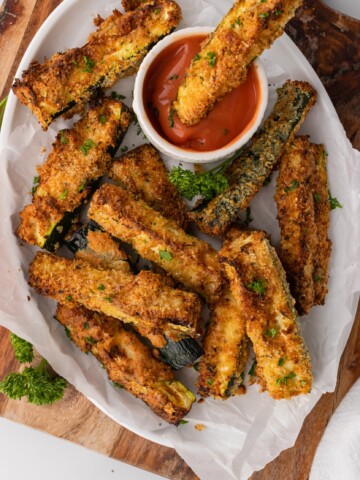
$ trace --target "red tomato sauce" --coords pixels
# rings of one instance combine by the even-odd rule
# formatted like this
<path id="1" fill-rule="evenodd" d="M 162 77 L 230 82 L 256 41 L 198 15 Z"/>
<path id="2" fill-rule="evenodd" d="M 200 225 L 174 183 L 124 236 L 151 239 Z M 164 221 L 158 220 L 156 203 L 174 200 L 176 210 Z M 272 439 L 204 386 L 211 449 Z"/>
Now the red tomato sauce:
<path id="1" fill-rule="evenodd" d="M 145 109 L 151 123 L 158 133 L 172 144 L 188 150 L 199 151 L 213 151 L 231 143 L 251 126 L 261 99 L 259 81 L 254 66 L 249 67 L 246 81 L 238 87 L 227 94 L 216 104 L 206 117 L 197 124 L 190 127 L 183 125 L 175 113 L 170 115 L 172 101 L 176 99 L 178 89 L 193 58 L 200 50 L 200 44 L 207 37 L 203 35 L 181 39 L 166 48 L 154 61 L 150 66 L 145 79 L 143 93 Z"/>

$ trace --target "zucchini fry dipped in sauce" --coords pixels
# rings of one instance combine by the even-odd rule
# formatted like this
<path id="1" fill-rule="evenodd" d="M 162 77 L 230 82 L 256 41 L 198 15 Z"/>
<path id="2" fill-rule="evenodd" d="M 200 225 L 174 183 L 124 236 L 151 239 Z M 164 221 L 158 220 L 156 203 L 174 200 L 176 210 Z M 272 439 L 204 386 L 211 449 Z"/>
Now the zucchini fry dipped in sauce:
<path id="1" fill-rule="evenodd" d="M 67 243 L 68 248 L 75 253 L 76 257 L 83 259 L 94 265 L 122 271 L 128 273 L 131 271 L 128 259 L 125 253 L 119 247 L 119 245 L 108 233 L 93 229 L 96 228 L 90 223 L 73 234 L 73 235 Z M 195 362 L 204 352 L 194 338 L 185 336 L 179 331 L 175 331 L 171 328 L 162 327 L 153 328 L 138 323 L 134 328 L 142 336 L 148 339 L 151 343 L 153 347 L 158 348 L 160 358 L 166 363 L 177 369 Z M 163 282 L 174 288 L 174 281 L 168 277 L 162 277 Z"/>
<path id="2" fill-rule="evenodd" d="M 234 161 L 226 172 L 230 187 L 207 203 L 203 203 L 189 214 L 191 218 L 202 231 L 210 235 L 222 236 L 241 211 L 246 209 L 254 195 L 258 192 L 279 160 L 287 145 L 291 141 L 303 122 L 306 115 L 315 102 L 316 92 L 307 82 L 288 81 L 277 91 L 278 99 L 272 112 L 265 122 L 261 130 L 255 135 L 250 146 L 245 148 Z"/>
<path id="3" fill-rule="evenodd" d="M 17 232 L 18 237 L 28 243 L 52 251 L 56 250 L 77 216 L 78 211 L 82 204 L 88 197 L 95 182 L 106 173 L 118 147 L 126 133 L 131 121 L 131 115 L 127 107 L 116 99 L 104 98 L 99 103 L 88 110 L 82 119 L 77 122 L 70 130 L 63 130 L 59 132 L 53 144 L 53 148 L 44 164 L 38 168 L 37 186 L 34 192 L 32 204 L 25 207 L 20 214 L 21 222 Z"/>
<path id="4" fill-rule="evenodd" d="M 142 257 L 160 266 L 168 273 L 187 287 L 209 300 L 215 299 L 221 291 L 223 279 L 216 251 L 207 243 L 187 234 L 173 221 L 164 217 L 130 192 L 116 186 L 105 184 L 97 190 L 91 202 L 88 215 L 106 231 L 115 237 L 130 244 Z"/>
<path id="5" fill-rule="evenodd" d="M 174 220 L 181 228 L 185 229 L 188 223 L 187 214 L 187 209 L 175 187 L 169 180 L 168 173 L 162 160 L 158 152 L 153 146 L 146 144 L 132 150 L 113 162 L 109 172 L 109 177 L 121 185 L 146 202 L 150 207 L 159 212 L 165 217 Z"/>
<path id="6" fill-rule="evenodd" d="M 182 418 L 189 412 L 195 399 L 194 395 L 180 382 L 175 379 L 170 367 L 162 363 L 153 357 L 150 349 L 139 340 L 134 332 L 125 330 L 123 324 L 115 318 L 108 317 L 102 314 L 90 311 L 82 307 L 70 308 L 63 305 L 59 305 L 56 312 L 56 318 L 65 328 L 70 337 L 83 352 L 91 352 L 102 363 L 108 374 L 109 379 L 125 389 L 133 395 L 146 403 L 154 413 L 170 423 L 177 425 Z"/>
<path id="7" fill-rule="evenodd" d="M 245 388 L 243 384 L 244 371 L 249 355 L 249 344 L 245 328 L 246 324 L 245 307 L 238 305 L 230 289 L 226 286 L 221 297 L 211 307 L 210 325 L 204 338 L 203 345 L 205 353 L 199 364 L 199 377 L 197 382 L 199 394 L 203 397 L 211 396 L 221 399 L 225 399 L 232 395 L 245 394 Z"/>
<path id="8" fill-rule="evenodd" d="M 327 199 L 327 193 L 328 189 L 323 146 L 311 144 L 306 137 L 297 137 L 288 147 L 281 160 L 275 198 L 278 209 L 278 217 L 281 231 L 280 256 L 290 284 L 291 291 L 296 301 L 296 308 L 301 315 L 308 314 L 312 306 L 317 303 L 315 299 L 319 290 L 324 288 L 325 292 L 321 297 L 323 302 L 327 288 L 327 267 L 331 251 L 331 244 L 327 237 L 327 232 L 329 224 L 329 205 Z M 321 220 L 316 212 L 321 212 Z"/>
<path id="9" fill-rule="evenodd" d="M 96 23 L 99 29 L 90 35 L 87 42 L 83 47 L 70 49 L 62 53 L 54 54 L 49 60 L 42 64 L 34 61 L 23 74 L 22 80 L 16 79 L 13 86 L 13 90 L 20 102 L 29 107 L 45 130 L 55 118 L 67 112 L 73 114 L 79 112 L 97 93 L 99 89 L 111 87 L 121 78 L 132 75 L 136 72 L 149 49 L 163 37 L 170 33 L 178 24 L 181 18 L 181 9 L 173 0 L 154 0 L 133 11 L 123 14 L 116 10 L 104 20 L 97 16 Z"/>
<path id="10" fill-rule="evenodd" d="M 275 251 L 271 246 L 264 232 L 258 231 L 248 231 L 240 232 L 233 229 L 219 254 L 230 282 L 232 292 L 246 318 L 246 332 L 253 345 L 257 363 L 256 374 L 263 389 L 267 391 L 275 399 L 284 399 L 311 392 L 312 378 L 310 358 L 302 338 L 293 299 L 290 293 L 283 268 Z"/>
<path id="11" fill-rule="evenodd" d="M 207 115 L 209 111 L 224 95 L 245 81 L 249 65 L 283 33 L 285 25 L 294 15 L 296 10 L 301 4 L 303 0 L 238 0 L 223 19 L 214 32 L 204 43 L 200 51 L 193 60 L 178 91 L 177 98 L 173 105 L 174 110 L 184 125 L 194 125 Z"/>
<path id="12" fill-rule="evenodd" d="M 164 284 L 160 276 L 143 270 L 137 275 L 107 268 L 102 265 L 91 265 L 88 261 L 81 259 L 70 260 L 38 251 L 29 269 L 29 284 L 39 293 L 52 298 L 61 303 L 71 306 L 82 305 L 89 309 L 114 317 L 125 322 L 152 328 L 169 328 L 191 336 L 197 336 L 197 321 L 199 317 L 201 308 L 201 302 L 195 294 L 171 288 Z"/>

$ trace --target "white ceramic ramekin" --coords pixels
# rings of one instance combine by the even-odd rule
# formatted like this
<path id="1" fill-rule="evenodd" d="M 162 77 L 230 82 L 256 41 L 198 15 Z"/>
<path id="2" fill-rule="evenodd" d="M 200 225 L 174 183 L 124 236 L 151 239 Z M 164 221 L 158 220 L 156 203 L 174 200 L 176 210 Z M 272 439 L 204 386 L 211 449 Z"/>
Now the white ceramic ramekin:
<path id="1" fill-rule="evenodd" d="M 215 30 L 211 27 L 192 27 L 177 31 L 161 40 L 156 46 L 152 48 L 143 61 L 136 76 L 134 91 L 134 97 L 133 108 L 137 116 L 140 126 L 151 143 L 161 152 L 176 160 L 189 163 L 208 163 L 228 158 L 250 140 L 260 125 L 268 102 L 268 87 L 267 78 L 261 62 L 257 59 L 254 63 L 259 82 L 260 90 L 260 103 L 249 127 L 245 130 L 244 134 L 237 137 L 231 142 L 219 149 L 205 152 L 187 150 L 172 144 L 160 135 L 153 126 L 147 115 L 144 105 L 143 88 L 144 90 L 144 82 L 149 68 L 157 57 L 163 50 L 173 43 L 185 37 L 189 37 L 204 34 L 209 34 Z"/>

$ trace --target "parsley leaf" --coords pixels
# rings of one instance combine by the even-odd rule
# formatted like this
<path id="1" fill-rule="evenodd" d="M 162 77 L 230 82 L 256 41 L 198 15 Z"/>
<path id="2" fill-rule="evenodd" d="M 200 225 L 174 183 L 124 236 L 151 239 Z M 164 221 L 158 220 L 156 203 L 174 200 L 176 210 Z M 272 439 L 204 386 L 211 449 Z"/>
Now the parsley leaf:
<path id="1" fill-rule="evenodd" d="M 159 252 L 159 256 L 161 260 L 165 260 L 170 261 L 174 258 L 173 257 L 170 252 L 169 252 L 166 250 L 160 250 Z"/>
<path id="2" fill-rule="evenodd" d="M 213 67 L 215 66 L 217 57 L 215 53 L 213 52 L 209 52 L 208 51 L 207 56 L 209 63 L 210 66 Z"/>
<path id="3" fill-rule="evenodd" d="M 271 328 L 267 330 L 264 334 L 265 336 L 275 338 L 276 334 L 277 336 L 278 330 L 274 328 Z"/>
<path id="4" fill-rule="evenodd" d="M 60 130 L 60 140 L 61 144 L 68 144 L 69 142 L 68 138 L 65 137 L 64 130 Z"/>
<path id="5" fill-rule="evenodd" d="M 299 182 L 297 180 L 293 180 L 290 186 L 285 188 L 284 189 L 285 192 L 289 192 L 294 190 L 298 188 L 299 186 Z"/>
<path id="6" fill-rule="evenodd" d="M 328 200 L 330 205 L 330 209 L 333 210 L 337 208 L 343 208 L 336 197 L 332 197 L 330 191 L 328 193 Z"/>
<path id="7" fill-rule="evenodd" d="M 86 156 L 89 150 L 95 146 L 94 140 L 88 139 L 86 140 L 85 140 L 84 144 L 80 146 L 80 149 L 82 153 Z"/>
<path id="8" fill-rule="evenodd" d="M 93 67 L 95 66 L 95 62 L 91 60 L 91 59 L 86 56 L 84 56 L 84 61 L 85 65 L 82 69 L 83 72 L 92 73 L 93 73 Z"/>
<path id="9" fill-rule="evenodd" d="M 251 290 L 256 293 L 260 295 L 264 294 L 266 290 L 266 281 L 260 278 L 258 279 L 254 279 L 253 282 L 246 284 L 245 287 L 249 290 Z"/>
<path id="10" fill-rule="evenodd" d="M 29 342 L 23 339 L 12 333 L 10 335 L 10 339 L 12 346 L 14 349 L 15 358 L 21 363 L 30 363 L 34 360 L 34 356 L 33 347 Z"/>
<path id="11" fill-rule="evenodd" d="M 185 420 L 180 420 L 179 423 L 179 425 L 184 424 L 186 424 L 190 422 Z"/>

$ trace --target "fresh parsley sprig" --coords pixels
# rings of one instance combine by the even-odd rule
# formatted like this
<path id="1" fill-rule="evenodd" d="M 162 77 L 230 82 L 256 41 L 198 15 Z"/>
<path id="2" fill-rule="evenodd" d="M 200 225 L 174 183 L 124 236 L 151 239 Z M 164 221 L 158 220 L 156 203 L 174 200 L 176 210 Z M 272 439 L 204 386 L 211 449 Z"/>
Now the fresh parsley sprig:
<path id="1" fill-rule="evenodd" d="M 8 374 L 0 383 L 0 392 L 12 399 L 20 399 L 26 396 L 29 402 L 38 405 L 46 405 L 51 404 L 62 398 L 67 384 L 66 380 L 56 374 L 45 359 L 42 359 L 36 367 L 31 366 L 27 367 L 20 373 L 16 372 Z M 21 363 L 31 363 L 34 359 L 33 345 L 12 333 L 10 339 L 16 359 Z"/>
<path id="2" fill-rule="evenodd" d="M 195 173 L 189 170 L 184 169 L 181 165 L 177 167 L 172 168 L 169 174 L 169 179 L 175 186 L 183 197 L 191 201 L 196 196 L 200 196 L 207 200 L 209 200 L 222 192 L 229 187 L 228 181 L 224 174 L 225 170 L 234 158 L 232 157 L 224 162 L 224 163 L 208 171 L 199 173 Z"/>

